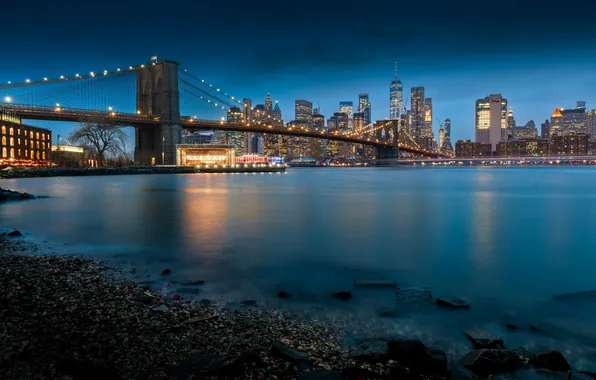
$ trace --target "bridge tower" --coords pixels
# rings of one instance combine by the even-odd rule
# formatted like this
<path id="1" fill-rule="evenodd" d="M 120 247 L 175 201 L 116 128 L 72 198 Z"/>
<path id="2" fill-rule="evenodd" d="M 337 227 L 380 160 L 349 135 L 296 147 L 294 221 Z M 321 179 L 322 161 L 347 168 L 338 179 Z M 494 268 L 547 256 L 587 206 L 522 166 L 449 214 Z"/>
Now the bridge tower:
<path id="1" fill-rule="evenodd" d="M 138 70 L 136 79 L 137 85 L 136 97 L 137 113 L 160 118 L 160 124 L 135 124 L 135 162 L 142 165 L 160 164 L 171 165 L 176 164 L 176 144 L 181 143 L 181 125 L 178 80 L 179 63 L 165 60 L 155 63 L 147 64 L 145 68 Z"/>
<path id="2" fill-rule="evenodd" d="M 377 164 L 381 166 L 397 165 L 399 157 L 399 148 L 398 144 L 399 134 L 399 120 L 393 120 L 389 121 L 386 120 L 382 121 L 377 121 L 375 125 L 376 130 L 376 138 L 380 140 L 382 139 L 382 132 L 385 131 L 385 136 L 389 136 L 391 139 L 392 145 L 387 147 L 383 146 L 377 146 L 377 152 L 376 156 Z"/>

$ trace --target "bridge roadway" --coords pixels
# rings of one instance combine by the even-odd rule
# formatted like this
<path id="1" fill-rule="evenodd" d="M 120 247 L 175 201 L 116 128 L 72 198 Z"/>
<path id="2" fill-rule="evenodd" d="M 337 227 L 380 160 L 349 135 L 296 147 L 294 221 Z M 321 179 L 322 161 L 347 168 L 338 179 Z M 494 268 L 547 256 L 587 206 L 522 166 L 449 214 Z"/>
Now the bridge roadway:
<path id="1" fill-rule="evenodd" d="M 13 112 L 22 119 L 78 122 L 89 120 L 108 119 L 116 124 L 140 126 L 145 124 L 158 125 L 162 122 L 160 117 L 152 117 L 145 115 L 110 111 L 90 110 L 63 107 L 59 106 L 44 106 L 3 103 L 0 109 Z M 379 140 L 374 138 L 357 137 L 335 133 L 329 133 L 325 130 L 310 129 L 291 127 L 280 127 L 257 124 L 248 125 L 243 123 L 230 123 L 221 121 L 183 118 L 180 127 L 192 130 L 210 130 L 214 129 L 226 131 L 236 131 L 288 135 L 302 137 L 320 138 L 351 143 L 368 145 L 387 148 L 392 146 L 392 142 Z M 425 150 L 399 141 L 399 149 L 406 152 L 424 155 L 428 157 L 440 157 L 438 153 Z"/>

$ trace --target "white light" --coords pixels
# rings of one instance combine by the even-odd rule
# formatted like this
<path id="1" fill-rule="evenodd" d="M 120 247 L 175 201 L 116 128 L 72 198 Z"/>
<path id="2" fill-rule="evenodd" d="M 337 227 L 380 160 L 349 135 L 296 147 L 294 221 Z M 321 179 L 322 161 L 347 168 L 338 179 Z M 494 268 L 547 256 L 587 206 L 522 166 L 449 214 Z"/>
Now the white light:
<path id="1" fill-rule="evenodd" d="M 140 66 L 143 68 L 146 66 L 142 65 Z"/>
<path id="2" fill-rule="evenodd" d="M 64 79 L 64 76 L 62 75 L 61 74 L 60 79 Z"/>
<path id="3" fill-rule="evenodd" d="M 204 83 L 206 81 L 202 80 L 200 81 Z"/>
<path id="4" fill-rule="evenodd" d="M 59 107 L 61 105 L 58 103 L 56 103 L 56 106 Z"/>
<path id="5" fill-rule="evenodd" d="M 117 68 L 118 73 L 120 71 L 122 70 L 119 68 Z"/>
<path id="6" fill-rule="evenodd" d="M 26 83 L 30 83 L 30 79 L 26 79 Z"/>
<path id="7" fill-rule="evenodd" d="M 131 66 L 128 68 L 131 70 L 134 68 Z"/>
<path id="8" fill-rule="evenodd" d="M 4 99 L 4 102 L 9 103 L 13 102 L 12 101 L 12 98 L 10 96 L 6 96 Z"/>
<path id="9" fill-rule="evenodd" d="M 8 81 L 8 84 L 11 84 L 11 81 Z"/>
<path id="10" fill-rule="evenodd" d="M 46 81 L 49 79 L 46 77 L 44 77 L 43 80 Z"/>
<path id="11" fill-rule="evenodd" d="M 218 92 L 221 90 L 219 88 L 215 90 Z"/>
<path id="12" fill-rule="evenodd" d="M 74 74 L 76 75 L 74 76 L 78 78 L 79 76 L 79 74 Z"/>
<path id="13" fill-rule="evenodd" d="M 91 77 L 94 77 L 95 76 L 94 72 L 90 72 Z"/>
<path id="14" fill-rule="evenodd" d="M 110 106 L 108 108 L 109 111 L 112 111 L 113 108 Z"/>

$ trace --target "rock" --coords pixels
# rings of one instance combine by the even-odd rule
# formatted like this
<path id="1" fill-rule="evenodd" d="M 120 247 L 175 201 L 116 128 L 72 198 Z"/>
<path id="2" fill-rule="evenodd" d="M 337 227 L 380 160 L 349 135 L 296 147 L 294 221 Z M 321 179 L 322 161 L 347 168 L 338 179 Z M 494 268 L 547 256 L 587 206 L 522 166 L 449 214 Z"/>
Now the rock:
<path id="1" fill-rule="evenodd" d="M 150 296 L 146 294 L 141 294 L 134 299 L 138 302 L 149 304 L 156 298 Z"/>
<path id="2" fill-rule="evenodd" d="M 162 304 L 162 305 L 155 307 L 152 310 L 154 311 L 165 312 L 169 311 L 169 308 L 165 305 Z"/>
<path id="3" fill-rule="evenodd" d="M 165 269 L 161 272 L 161 276 L 167 276 L 171 274 L 172 273 L 171 269 L 167 268 Z"/>
<path id="4" fill-rule="evenodd" d="M 273 344 L 271 351 L 271 355 L 278 358 L 289 362 L 295 365 L 304 370 L 309 370 L 313 368 L 313 366 L 307 355 L 293 350 L 283 344 L 279 342 Z"/>
<path id="5" fill-rule="evenodd" d="M 518 326 L 512 323 L 506 323 L 503 325 L 509 329 L 514 330 L 519 328 Z"/>
<path id="6" fill-rule="evenodd" d="M 388 356 L 397 361 L 404 366 L 415 372 L 423 374 L 442 377 L 446 377 L 448 373 L 448 362 L 446 354 L 440 350 L 435 350 L 427 348 L 422 341 L 415 339 L 400 339 L 398 340 L 393 340 L 387 343 L 388 349 Z"/>
<path id="7" fill-rule="evenodd" d="M 530 364 L 534 362 L 536 358 L 534 354 L 524 347 L 520 346 L 510 351 L 515 355 L 516 355 L 521 362 L 521 363 L 526 364 Z"/>
<path id="8" fill-rule="evenodd" d="M 355 280 L 354 282 L 354 286 L 359 287 L 379 287 L 396 288 L 397 285 L 395 281 L 389 280 Z"/>
<path id="9" fill-rule="evenodd" d="M 302 374 L 299 378 L 299 380 L 342 380 L 343 378 L 341 374 L 337 372 L 324 370 L 316 370 L 306 373 Z"/>
<path id="10" fill-rule="evenodd" d="M 243 306 L 252 307 L 257 307 L 258 305 L 258 303 L 254 300 L 244 300 L 246 301 L 242 301 L 241 303 Z"/>
<path id="11" fill-rule="evenodd" d="M 205 281 L 203 280 L 188 280 L 182 283 L 184 285 L 191 286 L 204 285 L 205 283 Z"/>
<path id="12" fill-rule="evenodd" d="M 562 353 L 558 351 L 551 350 L 537 353 L 535 357 L 534 366 L 541 369 L 554 372 L 566 372 L 572 369 L 571 367 L 566 359 Z"/>
<path id="13" fill-rule="evenodd" d="M 436 304 L 441 307 L 445 308 L 456 309 L 468 309 L 470 306 L 467 302 L 459 298 L 455 297 L 447 297 L 443 298 L 437 298 L 436 300 Z"/>
<path id="14" fill-rule="evenodd" d="M 383 362 L 387 360 L 387 352 L 388 348 L 387 343 L 378 341 L 376 342 L 364 342 L 358 345 L 357 349 L 356 349 L 349 354 L 350 358 L 357 361 L 379 363 Z"/>
<path id="15" fill-rule="evenodd" d="M 383 309 L 379 309 L 377 313 L 380 317 L 387 318 L 395 318 L 399 316 L 398 310 L 395 308 L 381 308 Z"/>
<path id="16" fill-rule="evenodd" d="M 486 377 L 493 374 L 504 373 L 513 371 L 522 366 L 522 364 L 517 356 L 509 350 L 499 349 L 480 349 L 468 353 L 460 360 L 460 364 L 464 367 L 470 370 L 479 376 Z"/>
<path id="17" fill-rule="evenodd" d="M 6 236 L 11 237 L 22 237 L 23 235 L 19 230 L 15 230 L 6 234 Z"/>
<path id="18" fill-rule="evenodd" d="M 211 301 L 208 299 L 201 299 L 199 302 L 200 305 L 206 307 L 206 306 L 210 306 L 211 305 Z"/>
<path id="19" fill-rule="evenodd" d="M 343 290 L 345 291 L 341 291 L 333 293 L 332 296 L 339 299 L 343 300 L 347 300 L 351 299 L 352 296 L 352 292 L 347 290 Z"/>
<path id="20" fill-rule="evenodd" d="M 558 295 L 554 296 L 555 299 L 561 301 L 596 301 L 596 290 L 590 290 L 588 291 L 584 291 L 568 293 Z"/>
<path id="21" fill-rule="evenodd" d="M 482 378 L 466 368 L 465 368 L 460 365 L 456 365 L 451 370 L 451 380 L 481 380 Z"/>
<path id="22" fill-rule="evenodd" d="M 280 290 L 277 295 L 277 297 L 282 298 L 290 298 L 293 296 L 290 293 L 282 290 Z"/>
<path id="23" fill-rule="evenodd" d="M 399 302 L 419 304 L 429 304 L 432 300 L 432 295 L 429 289 L 423 288 L 400 288 L 396 290 L 396 297 Z"/>
<path id="24" fill-rule="evenodd" d="M 502 339 L 497 337 L 488 332 L 480 329 L 474 328 L 463 331 L 464 333 L 469 339 L 473 343 L 474 348 L 479 349 L 504 349 L 504 343 Z"/>

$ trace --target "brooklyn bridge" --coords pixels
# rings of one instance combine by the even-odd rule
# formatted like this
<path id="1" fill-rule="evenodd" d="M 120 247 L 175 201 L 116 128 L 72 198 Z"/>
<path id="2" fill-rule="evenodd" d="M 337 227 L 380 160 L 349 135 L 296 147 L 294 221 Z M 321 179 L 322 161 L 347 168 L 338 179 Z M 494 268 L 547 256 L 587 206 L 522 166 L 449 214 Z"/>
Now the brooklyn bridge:
<path id="1" fill-rule="evenodd" d="M 135 127 L 135 163 L 147 165 L 155 161 L 155 157 L 163 157 L 163 164 L 170 165 L 176 164 L 176 145 L 181 143 L 183 129 L 194 131 L 205 130 L 216 130 L 260 133 L 324 139 L 373 146 L 379 161 L 397 161 L 400 151 L 420 157 L 440 158 L 438 153 L 420 148 L 400 126 L 397 120 L 385 120 L 351 131 L 330 131 L 324 128 L 311 128 L 275 125 L 261 122 L 229 122 L 220 116 L 233 107 L 242 109 L 246 106 L 240 100 L 181 68 L 178 62 L 164 60 L 128 67 L 53 78 L 44 77 L 0 84 L 0 109 L 24 120 L 43 120 L 71 122 L 110 120 L 114 125 Z M 207 113 L 210 118 L 199 118 L 195 116 L 186 116 Z"/>

